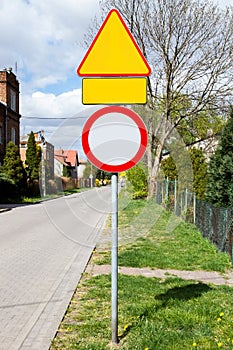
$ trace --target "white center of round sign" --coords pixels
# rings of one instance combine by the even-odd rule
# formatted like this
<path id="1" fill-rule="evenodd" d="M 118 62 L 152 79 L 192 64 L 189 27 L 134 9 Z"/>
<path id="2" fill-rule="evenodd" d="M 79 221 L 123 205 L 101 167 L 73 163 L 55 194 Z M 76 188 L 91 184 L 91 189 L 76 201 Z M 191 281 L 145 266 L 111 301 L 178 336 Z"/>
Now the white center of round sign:
<path id="1" fill-rule="evenodd" d="M 141 141 L 140 132 L 136 123 L 132 119 L 125 115 L 117 113 L 110 113 L 103 116 L 94 122 L 89 134 L 89 144 L 93 154 L 97 158 L 102 162 L 106 164 L 113 165 L 119 165 L 124 163 L 130 160 L 135 156 L 139 149 Z"/>
<path id="2" fill-rule="evenodd" d="M 82 143 L 85 154 L 92 164 L 94 164 L 99 169 L 110 172 L 118 172 L 126 170 L 138 163 L 144 154 L 147 146 L 147 130 L 141 118 L 134 112 L 124 107 L 116 106 L 111 106 L 100 109 L 89 118 L 84 126 L 82 134 Z"/>

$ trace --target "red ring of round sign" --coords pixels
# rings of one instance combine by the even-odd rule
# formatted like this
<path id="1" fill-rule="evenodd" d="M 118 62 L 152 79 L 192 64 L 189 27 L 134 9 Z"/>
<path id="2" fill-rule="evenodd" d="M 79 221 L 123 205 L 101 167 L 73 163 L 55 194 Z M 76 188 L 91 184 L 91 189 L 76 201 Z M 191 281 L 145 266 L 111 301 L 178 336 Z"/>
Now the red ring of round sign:
<path id="1" fill-rule="evenodd" d="M 119 106 L 111 106 L 102 108 L 91 115 L 85 124 L 83 128 L 82 135 L 82 143 L 83 149 L 89 161 L 95 166 L 101 170 L 108 172 L 119 172 L 127 170 L 136 165 L 141 159 L 145 153 L 148 141 L 148 136 L 146 127 L 144 123 L 140 117 L 133 111 L 127 108 Z M 140 143 L 135 153 L 132 158 L 121 164 L 117 164 L 115 165 L 104 162 L 96 156 L 91 148 L 90 141 L 90 134 L 92 126 L 96 122 L 102 117 L 111 113 L 118 113 L 123 115 L 131 119 L 134 123 L 138 129 L 140 139 Z"/>

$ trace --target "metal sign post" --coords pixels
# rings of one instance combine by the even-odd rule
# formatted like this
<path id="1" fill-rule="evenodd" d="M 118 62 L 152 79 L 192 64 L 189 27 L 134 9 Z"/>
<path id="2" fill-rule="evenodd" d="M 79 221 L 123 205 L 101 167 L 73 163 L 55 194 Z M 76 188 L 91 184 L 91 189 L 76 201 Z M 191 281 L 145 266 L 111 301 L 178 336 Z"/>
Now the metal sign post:
<path id="1" fill-rule="evenodd" d="M 112 343 L 116 345 L 119 341 L 118 336 L 118 173 L 129 169 L 138 163 L 143 156 L 146 150 L 148 139 L 146 127 L 141 118 L 133 111 L 121 106 L 112 106 L 99 109 L 93 114 L 89 118 L 84 125 L 82 133 L 82 145 L 85 153 L 90 162 L 102 171 L 112 173 L 112 255 L 112 321 Z"/>
<path id="2" fill-rule="evenodd" d="M 112 268 L 111 285 L 111 290 L 112 300 L 111 298 L 112 306 L 112 343 L 118 343 L 118 286 L 118 173 L 112 175 L 111 179 L 112 189 L 112 241 L 111 264 Z"/>
<path id="3" fill-rule="evenodd" d="M 83 127 L 82 136 L 82 144 L 84 152 L 91 163 L 99 169 L 113 174 L 112 179 L 112 344 L 119 343 L 118 334 L 118 211 L 118 178 L 117 173 L 130 169 L 140 161 L 146 150 L 148 139 L 146 126 L 140 117 L 132 110 L 116 105 L 121 104 L 129 105 L 136 104 L 147 104 L 147 78 L 151 73 L 151 68 L 120 14 L 116 9 L 112 9 L 107 16 L 77 70 L 78 76 L 83 77 L 82 84 L 82 102 L 86 105 L 100 104 L 113 106 L 102 108 L 91 115 Z"/>

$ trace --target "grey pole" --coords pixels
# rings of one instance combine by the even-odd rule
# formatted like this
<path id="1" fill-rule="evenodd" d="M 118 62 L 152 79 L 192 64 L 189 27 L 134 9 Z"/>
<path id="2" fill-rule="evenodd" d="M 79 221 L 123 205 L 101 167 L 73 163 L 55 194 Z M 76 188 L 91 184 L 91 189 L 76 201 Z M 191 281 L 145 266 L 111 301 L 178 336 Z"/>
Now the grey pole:
<path id="1" fill-rule="evenodd" d="M 196 223 L 196 193 L 194 193 L 193 196 L 193 220 L 195 226 Z"/>
<path id="2" fill-rule="evenodd" d="M 169 183 L 168 176 L 165 181 L 166 186 L 165 199 L 166 203 L 168 201 L 169 187 Z"/>
<path id="3" fill-rule="evenodd" d="M 175 178 L 174 183 L 174 212 L 176 215 L 177 207 L 177 181 Z"/>
<path id="4" fill-rule="evenodd" d="M 46 195 L 46 188 L 45 173 L 45 156 L 44 143 L 42 143 L 42 148 L 41 146 L 42 153 L 41 153 L 42 169 L 42 196 L 45 197 Z"/>
<path id="5" fill-rule="evenodd" d="M 185 216 L 187 214 L 188 206 L 188 191 L 186 187 L 185 194 Z"/>
<path id="6" fill-rule="evenodd" d="M 112 268 L 111 283 L 112 291 L 111 289 L 112 295 L 112 343 L 115 344 L 119 343 L 118 336 L 118 174 L 113 174 L 111 178 L 112 192 L 112 253 L 111 258 Z"/>

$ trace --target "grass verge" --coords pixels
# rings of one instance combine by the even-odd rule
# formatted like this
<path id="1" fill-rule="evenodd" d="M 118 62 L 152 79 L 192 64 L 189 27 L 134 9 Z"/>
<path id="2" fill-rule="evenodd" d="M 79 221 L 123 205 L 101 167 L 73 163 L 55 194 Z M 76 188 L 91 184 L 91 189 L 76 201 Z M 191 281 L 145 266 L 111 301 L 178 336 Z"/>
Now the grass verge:
<path id="1" fill-rule="evenodd" d="M 193 349 L 212 350 L 221 348 L 233 350 L 233 319 L 232 288 L 225 286 L 216 286 L 193 281 L 187 281 L 174 277 L 169 277 L 164 280 L 139 276 L 129 276 L 119 275 L 119 348 L 123 350 L 189 350 Z M 169 268 L 191 270 L 200 269 L 220 271 L 224 271 L 230 267 L 229 255 L 217 252 L 215 246 L 201 236 L 200 232 L 192 225 L 181 222 L 174 223 L 175 218 L 154 203 L 149 204 L 143 200 L 130 202 L 123 198 L 124 204 L 120 203 L 119 224 L 121 232 L 122 244 L 119 251 L 119 264 L 124 266 Z M 109 344 L 111 339 L 111 275 L 103 275 L 94 277 L 84 274 L 51 347 L 51 350 L 93 350 L 116 349 Z M 93 258 L 95 262 L 110 263 L 110 252 L 105 250 L 104 254 L 96 253 Z M 133 237 L 137 232 L 141 229 L 139 236 Z"/>
<path id="2" fill-rule="evenodd" d="M 193 225 L 182 221 L 174 215 L 166 211 L 160 206 L 153 202 L 147 202 L 143 200 L 131 201 L 119 211 L 119 232 L 120 240 L 124 243 L 120 245 L 118 258 L 119 266 L 160 268 L 165 269 L 165 268 L 185 270 L 200 270 L 224 272 L 231 267 L 230 259 L 228 254 L 218 252 L 215 245 L 209 242 L 209 240 L 203 237 L 199 230 Z M 96 263 L 101 264 L 110 264 L 110 250 L 106 250 L 96 256 Z"/>
<path id="3" fill-rule="evenodd" d="M 233 349 L 233 317 L 232 288 L 223 286 L 216 286 L 190 281 L 186 281 L 176 278 L 168 278 L 164 281 L 154 278 L 126 276 L 119 275 L 119 322 L 120 350 L 184 350 L 195 349 L 212 350 L 221 348 L 226 349 Z M 111 338 L 110 329 L 110 276 L 103 275 L 82 281 L 71 303 L 66 316 L 52 345 L 51 350 L 66 350 L 70 349 L 89 350 L 102 350 L 107 349 Z"/>
<path id="4" fill-rule="evenodd" d="M 32 204 L 37 203 L 46 200 L 58 198 L 63 196 L 67 196 L 73 194 L 82 192 L 87 190 L 90 188 L 76 188 L 74 189 L 66 190 L 62 192 L 57 193 L 55 194 L 47 195 L 44 197 L 39 196 L 37 197 L 23 197 L 19 203 L 22 204 L 27 204 L 25 203 Z"/>

